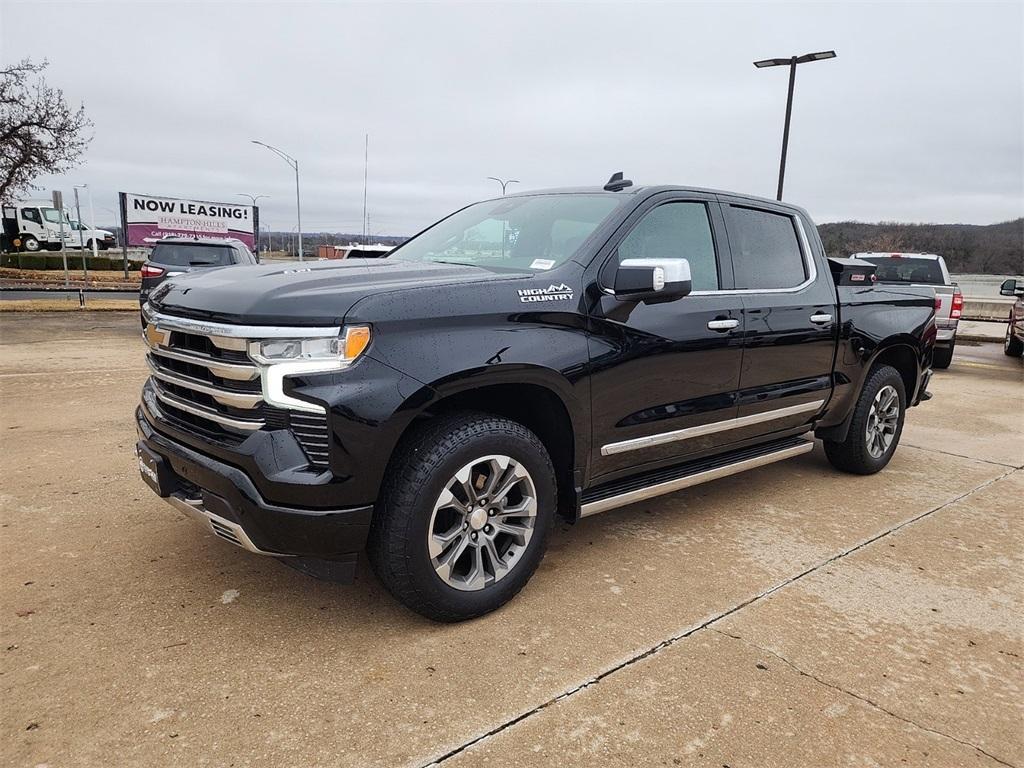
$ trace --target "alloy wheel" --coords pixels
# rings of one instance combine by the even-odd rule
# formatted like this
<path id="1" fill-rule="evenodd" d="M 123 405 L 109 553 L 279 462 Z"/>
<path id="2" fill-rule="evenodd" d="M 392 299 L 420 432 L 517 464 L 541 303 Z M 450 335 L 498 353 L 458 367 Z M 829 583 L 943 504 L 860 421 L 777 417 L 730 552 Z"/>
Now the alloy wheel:
<path id="1" fill-rule="evenodd" d="M 431 564 L 440 578 L 449 586 L 464 591 L 478 591 L 502 579 L 514 569 L 525 552 L 532 537 L 537 515 L 537 492 L 533 479 L 523 465 L 510 457 L 502 455 L 488 455 L 465 464 L 446 484 L 434 505 L 427 532 L 427 545 Z"/>
<path id="2" fill-rule="evenodd" d="M 899 395 L 893 386 L 887 385 L 879 390 L 872 403 L 868 416 L 866 427 L 867 448 L 870 455 L 875 458 L 881 458 L 890 448 L 895 437 L 899 422 L 900 410 Z"/>

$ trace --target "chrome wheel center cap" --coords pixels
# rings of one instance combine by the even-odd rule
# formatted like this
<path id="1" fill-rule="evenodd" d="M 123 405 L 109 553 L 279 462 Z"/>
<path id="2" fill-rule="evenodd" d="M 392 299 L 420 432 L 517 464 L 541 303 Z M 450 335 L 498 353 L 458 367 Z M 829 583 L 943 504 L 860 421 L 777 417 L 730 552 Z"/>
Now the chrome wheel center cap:
<path id="1" fill-rule="evenodd" d="M 476 508 L 469 516 L 469 522 L 472 529 L 476 531 L 482 529 L 485 525 L 488 517 L 485 508 Z"/>

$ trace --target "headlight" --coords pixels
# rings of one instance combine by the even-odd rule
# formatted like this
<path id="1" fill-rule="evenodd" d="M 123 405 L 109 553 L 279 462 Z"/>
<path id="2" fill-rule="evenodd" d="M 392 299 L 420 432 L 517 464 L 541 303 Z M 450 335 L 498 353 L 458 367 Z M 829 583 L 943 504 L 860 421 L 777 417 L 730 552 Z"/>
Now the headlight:
<path id="1" fill-rule="evenodd" d="M 323 338 L 269 339 L 251 341 L 248 346 L 248 355 L 260 366 L 263 398 L 269 404 L 289 409 L 320 413 L 325 412 L 321 406 L 289 396 L 284 391 L 284 380 L 287 376 L 329 372 L 341 370 L 349 366 L 369 345 L 371 334 L 369 326 L 354 326 L 345 328 L 340 336 Z"/>
<path id="2" fill-rule="evenodd" d="M 276 363 L 297 361 L 352 362 L 365 350 L 370 340 L 370 330 L 368 326 L 355 326 L 346 328 L 341 336 L 329 338 L 293 339 L 270 339 L 251 342 L 249 346 L 249 355 L 256 362 L 267 365 Z"/>

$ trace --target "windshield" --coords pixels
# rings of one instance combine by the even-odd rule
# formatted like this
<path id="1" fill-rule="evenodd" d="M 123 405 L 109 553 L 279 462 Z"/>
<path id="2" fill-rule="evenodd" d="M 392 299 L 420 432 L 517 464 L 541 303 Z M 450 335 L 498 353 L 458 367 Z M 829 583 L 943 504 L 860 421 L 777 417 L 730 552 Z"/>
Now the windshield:
<path id="1" fill-rule="evenodd" d="M 560 265 L 572 257 L 583 242 L 622 201 L 618 196 L 595 194 L 565 194 L 507 198 L 474 204 L 448 217 L 392 252 L 391 258 L 406 260 L 466 264 L 498 270 L 546 270 Z"/>
<path id="2" fill-rule="evenodd" d="M 228 265 L 232 263 L 231 256 L 232 248 L 225 246 L 218 246 L 164 243 L 156 245 L 151 253 L 150 261 L 171 266 L 217 266 Z"/>
<path id="3" fill-rule="evenodd" d="M 877 265 L 876 274 L 876 282 L 887 283 L 944 285 L 945 281 L 937 259 L 908 258 L 900 257 L 860 257 Z"/>
<path id="4" fill-rule="evenodd" d="M 70 223 L 66 216 L 62 215 L 62 212 L 55 208 L 41 208 L 44 217 L 49 223 L 60 224 L 63 218 L 63 223 L 68 224 Z"/>

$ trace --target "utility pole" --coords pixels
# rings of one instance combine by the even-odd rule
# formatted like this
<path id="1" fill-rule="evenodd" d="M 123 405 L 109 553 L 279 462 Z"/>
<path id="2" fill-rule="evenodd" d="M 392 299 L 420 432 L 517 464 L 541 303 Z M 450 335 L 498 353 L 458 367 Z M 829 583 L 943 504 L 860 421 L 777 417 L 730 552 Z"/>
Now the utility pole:
<path id="1" fill-rule="evenodd" d="M 363 218 L 362 234 L 363 244 L 367 245 L 367 231 L 368 227 L 367 216 L 367 191 L 368 169 L 368 132 L 365 136 L 364 151 L 364 179 L 363 202 L 363 207 L 362 220 Z"/>
<path id="2" fill-rule="evenodd" d="M 835 51 L 824 51 L 786 58 L 767 59 L 753 62 L 756 68 L 765 68 L 779 66 L 790 66 L 787 100 L 777 193 L 777 200 L 782 200 L 786 162 L 787 158 L 796 69 L 798 64 L 834 58 L 836 57 Z"/>
<path id="3" fill-rule="evenodd" d="M 88 278 L 87 257 L 85 251 L 83 228 L 78 190 L 83 185 L 74 185 L 73 187 L 80 245 L 80 250 L 83 268 L 83 279 L 85 287 L 88 287 Z M 61 214 L 63 217 L 63 210 Z"/>

